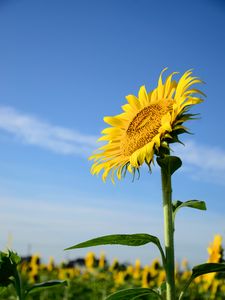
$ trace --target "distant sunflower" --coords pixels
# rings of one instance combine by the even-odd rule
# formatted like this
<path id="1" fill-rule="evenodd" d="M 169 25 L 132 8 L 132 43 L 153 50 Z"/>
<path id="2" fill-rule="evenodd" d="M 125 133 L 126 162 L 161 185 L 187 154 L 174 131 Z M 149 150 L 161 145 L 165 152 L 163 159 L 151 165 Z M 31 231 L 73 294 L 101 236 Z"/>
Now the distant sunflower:
<path id="1" fill-rule="evenodd" d="M 140 166 L 145 162 L 149 167 L 153 161 L 154 154 L 159 155 L 164 147 L 168 148 L 170 143 L 178 142 L 178 135 L 188 131 L 182 124 L 186 121 L 192 119 L 194 115 L 187 113 L 190 107 L 203 101 L 198 95 L 204 95 L 201 91 L 191 87 L 195 84 L 203 82 L 199 78 L 191 76 L 192 72 L 190 70 L 184 73 L 178 82 L 172 80 L 173 75 L 178 73 L 175 72 L 169 75 L 164 84 L 162 81 L 162 73 L 167 69 L 164 69 L 160 75 L 157 87 L 148 94 L 144 85 L 141 87 L 137 97 L 133 95 L 126 96 L 128 103 L 122 106 L 123 113 L 112 117 L 105 117 L 103 120 L 111 126 L 102 131 L 103 136 L 98 141 L 107 141 L 107 144 L 98 149 L 100 151 L 89 158 L 94 161 L 91 171 L 92 174 L 98 174 L 103 170 L 102 178 L 105 182 L 106 177 L 111 173 L 111 178 L 113 182 L 115 174 L 120 180 L 127 170 L 132 173 L 139 170 Z"/>
<path id="2" fill-rule="evenodd" d="M 213 243 L 211 243 L 207 250 L 209 255 L 208 262 L 213 263 L 220 263 L 223 258 L 222 240 L 222 236 L 217 234 L 218 235 L 215 235 Z"/>

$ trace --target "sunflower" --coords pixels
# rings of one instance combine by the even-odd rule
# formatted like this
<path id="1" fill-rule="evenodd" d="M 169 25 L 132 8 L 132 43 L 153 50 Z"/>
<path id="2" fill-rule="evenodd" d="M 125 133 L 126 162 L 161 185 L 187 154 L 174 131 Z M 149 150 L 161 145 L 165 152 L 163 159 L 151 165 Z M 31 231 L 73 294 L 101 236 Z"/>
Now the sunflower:
<path id="1" fill-rule="evenodd" d="M 223 254 L 222 243 L 222 236 L 218 234 L 216 235 L 215 235 L 213 243 L 211 243 L 207 250 L 209 255 L 208 262 L 213 263 L 219 263 L 223 259 L 222 254 Z"/>
<path id="2" fill-rule="evenodd" d="M 163 84 L 162 75 L 166 69 L 164 69 L 159 76 L 158 85 L 155 89 L 147 93 L 145 86 L 141 86 L 137 97 L 133 95 L 125 96 L 128 103 L 122 106 L 123 113 L 112 117 L 105 117 L 104 121 L 111 126 L 102 131 L 102 136 L 98 141 L 107 141 L 105 145 L 99 148 L 97 153 L 94 154 L 89 158 L 94 161 L 91 170 L 92 175 L 98 174 L 103 170 L 102 178 L 105 182 L 106 177 L 111 173 L 111 178 L 114 183 L 115 174 L 119 180 L 125 175 L 127 170 L 135 175 L 135 171 L 139 171 L 140 166 L 145 162 L 150 168 L 153 162 L 154 154 L 159 155 L 163 152 L 163 149 L 169 149 L 169 143 L 179 142 L 178 135 L 182 133 L 187 132 L 187 128 L 183 126 L 184 122 L 194 118 L 194 114 L 187 113 L 190 107 L 203 101 L 198 95 L 205 95 L 199 90 L 191 86 L 197 83 L 203 83 L 198 77 L 192 77 L 192 70 L 186 71 L 178 81 L 173 80 L 173 77 L 177 72 L 170 74 Z"/>

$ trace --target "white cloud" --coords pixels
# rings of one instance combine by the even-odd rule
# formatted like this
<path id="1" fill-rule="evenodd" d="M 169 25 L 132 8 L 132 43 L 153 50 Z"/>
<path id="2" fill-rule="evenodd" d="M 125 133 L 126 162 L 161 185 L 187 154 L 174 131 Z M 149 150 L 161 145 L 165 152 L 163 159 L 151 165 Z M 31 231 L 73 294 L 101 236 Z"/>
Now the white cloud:
<path id="1" fill-rule="evenodd" d="M 26 114 L 21 113 L 14 109 L 9 107 L 0 106 L 0 129 L 12 134 L 24 143 L 38 146 L 43 148 L 48 149 L 54 152 L 62 154 L 68 154 L 87 155 L 91 153 L 96 146 L 97 137 L 89 135 L 85 135 L 73 130 L 58 126 L 52 125 L 48 123 Z"/>
<path id="2" fill-rule="evenodd" d="M 225 184 L 225 151 L 219 147 L 207 145 L 200 144 L 193 141 L 185 141 L 185 147 L 181 146 L 174 147 L 175 149 L 174 154 L 180 156 L 183 162 L 184 162 L 184 166 L 189 174 L 191 174 L 191 177 L 197 180 L 214 181 L 218 183 Z"/>
<path id="3" fill-rule="evenodd" d="M 97 137 L 90 135 L 85 135 L 74 130 L 50 124 L 30 115 L 18 112 L 18 111 L 10 107 L 0 106 L 0 129 L 9 133 L 21 141 L 26 144 L 35 145 L 52 151 L 61 154 L 71 154 L 85 156 L 90 155 L 97 145 L 96 143 Z M 212 180 L 218 183 L 225 184 L 225 151 L 216 146 L 202 145 L 193 141 L 187 141 L 184 146 L 175 146 L 174 154 L 180 156 L 184 163 L 184 169 L 192 178 L 197 180 L 212 181 Z"/>

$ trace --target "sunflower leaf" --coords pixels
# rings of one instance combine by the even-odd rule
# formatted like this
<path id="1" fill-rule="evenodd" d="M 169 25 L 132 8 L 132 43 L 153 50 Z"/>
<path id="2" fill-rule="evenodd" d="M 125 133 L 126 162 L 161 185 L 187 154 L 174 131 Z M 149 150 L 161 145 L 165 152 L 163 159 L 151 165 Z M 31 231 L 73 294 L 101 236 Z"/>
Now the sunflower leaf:
<path id="1" fill-rule="evenodd" d="M 175 217 L 178 210 L 183 207 L 188 207 L 200 210 L 207 210 L 206 205 L 204 201 L 194 200 L 190 200 L 183 202 L 178 200 L 174 202 L 173 202 L 172 206 L 173 212 L 173 220 L 175 220 Z"/>
<path id="2" fill-rule="evenodd" d="M 26 290 L 26 294 L 31 294 L 42 291 L 43 290 L 50 289 L 48 288 L 53 288 L 60 285 L 63 286 L 67 286 L 68 284 L 66 280 L 62 281 L 63 280 L 53 280 L 44 282 L 36 284 L 35 284 L 28 289 Z"/>
<path id="3" fill-rule="evenodd" d="M 128 300 L 137 299 L 142 296 L 149 295 L 153 295 L 158 296 L 159 299 L 162 299 L 160 295 L 156 292 L 153 290 L 149 288 L 130 288 L 132 289 L 127 289 L 116 292 L 108 296 L 105 300 Z"/>
<path id="4" fill-rule="evenodd" d="M 140 246 L 144 245 L 148 243 L 152 243 L 156 245 L 158 248 L 160 252 L 162 258 L 162 262 L 165 267 L 166 261 L 165 255 L 159 240 L 156 236 L 151 235 L 142 233 L 137 233 L 139 234 L 122 234 L 108 235 L 92 239 L 75 245 L 67 248 L 63 250 L 70 250 L 79 248 L 83 248 L 95 246 L 106 245 L 115 245 L 136 246 Z"/>
<path id="5" fill-rule="evenodd" d="M 178 200 L 173 203 L 173 212 L 176 213 L 180 208 L 184 207 L 188 207 L 200 210 L 207 210 L 206 205 L 207 204 L 203 201 L 195 200 L 190 200 L 183 202 Z"/>
<path id="6" fill-rule="evenodd" d="M 69 250 L 79 248 L 83 248 L 102 245 L 118 245 L 135 246 L 139 246 L 144 245 L 151 242 L 157 245 L 158 247 L 160 244 L 159 239 L 156 237 L 148 234 L 140 233 L 138 234 L 122 234 L 108 235 L 92 239 L 75 245 L 67 248 L 64 250 Z"/>
<path id="7" fill-rule="evenodd" d="M 225 263 L 204 263 L 206 264 L 201 264 L 196 266 L 192 268 L 192 274 L 187 282 L 181 292 L 178 300 L 180 300 L 182 299 L 185 292 L 188 288 L 191 283 L 195 278 L 205 274 L 216 272 L 225 272 Z"/>
<path id="8" fill-rule="evenodd" d="M 199 265 L 198 265 L 193 268 L 192 271 L 192 277 L 195 278 L 204 274 L 215 272 L 225 272 L 225 263 L 207 263 Z"/>
<path id="9" fill-rule="evenodd" d="M 166 156 L 162 158 L 158 157 L 157 160 L 158 163 L 161 168 L 163 168 L 171 175 L 177 170 L 181 167 L 182 163 L 181 159 L 179 157 L 173 156 Z"/>

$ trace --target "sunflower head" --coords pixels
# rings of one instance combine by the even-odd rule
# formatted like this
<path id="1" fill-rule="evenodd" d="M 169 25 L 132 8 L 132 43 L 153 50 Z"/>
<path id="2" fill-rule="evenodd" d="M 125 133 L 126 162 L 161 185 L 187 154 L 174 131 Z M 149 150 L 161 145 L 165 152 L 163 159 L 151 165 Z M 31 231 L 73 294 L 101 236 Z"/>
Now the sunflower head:
<path id="1" fill-rule="evenodd" d="M 203 83 L 198 77 L 192 77 L 192 71 L 185 72 L 178 81 L 173 80 L 173 77 L 177 72 L 170 74 L 163 83 L 162 78 L 162 74 L 166 69 L 159 75 L 158 86 L 153 90 L 147 93 L 145 86 L 141 87 L 137 97 L 133 95 L 126 96 L 127 102 L 129 102 L 122 106 L 123 113 L 112 117 L 105 117 L 104 121 L 111 126 L 103 130 L 99 141 L 106 141 L 105 145 L 99 148 L 97 153 L 94 154 L 89 158 L 94 161 L 91 170 L 92 175 L 97 174 L 103 171 L 102 177 L 104 181 L 110 173 L 113 183 L 115 175 L 119 180 L 125 175 L 127 170 L 131 173 L 135 174 L 143 163 L 146 163 L 150 169 L 155 155 L 160 156 L 169 151 L 169 144 L 176 142 L 180 142 L 178 138 L 179 134 L 187 132 L 187 128 L 183 126 L 183 123 L 188 120 L 194 119 L 194 114 L 188 113 L 189 109 L 194 105 L 203 101 L 199 96 L 204 94 L 200 91 L 192 86 L 197 83 Z"/>

